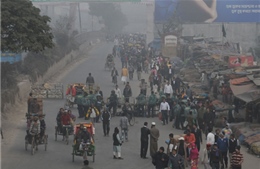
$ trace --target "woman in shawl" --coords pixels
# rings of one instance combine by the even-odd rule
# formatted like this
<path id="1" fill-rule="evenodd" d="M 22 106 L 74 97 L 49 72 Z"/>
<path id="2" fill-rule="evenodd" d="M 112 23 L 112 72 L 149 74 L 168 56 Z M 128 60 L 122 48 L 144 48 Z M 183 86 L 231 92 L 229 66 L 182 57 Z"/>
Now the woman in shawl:
<path id="1" fill-rule="evenodd" d="M 190 157 L 189 157 L 191 161 L 191 169 L 198 169 L 198 163 L 199 153 L 197 148 L 195 144 L 196 143 L 191 143 Z"/>

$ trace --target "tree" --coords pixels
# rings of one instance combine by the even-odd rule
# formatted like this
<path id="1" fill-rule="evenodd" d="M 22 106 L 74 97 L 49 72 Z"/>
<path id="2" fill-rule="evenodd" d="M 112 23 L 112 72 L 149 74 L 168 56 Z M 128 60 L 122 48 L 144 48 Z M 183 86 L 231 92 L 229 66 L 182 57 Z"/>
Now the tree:
<path id="1" fill-rule="evenodd" d="M 117 33 L 122 31 L 124 27 L 128 24 L 126 16 L 122 13 L 121 9 L 115 6 L 114 4 L 110 3 L 89 3 L 89 10 L 90 10 L 89 14 L 92 15 L 99 17 L 101 17 L 106 29 L 109 33 Z"/>
<path id="2" fill-rule="evenodd" d="M 158 33 L 161 38 L 164 34 L 172 33 L 176 35 L 181 35 L 181 32 L 183 28 L 182 27 L 182 23 L 180 17 L 179 18 L 178 13 L 176 9 L 175 11 L 168 21 L 167 22 L 163 24 L 163 28 L 161 31 L 159 30 L 158 29 Z"/>
<path id="3" fill-rule="evenodd" d="M 1 5 L 1 11 L 2 15 L 1 22 L 1 50 L 4 51 L 15 52 L 30 51 L 37 52 L 42 51 L 46 48 L 52 48 L 54 45 L 52 41 L 53 37 L 50 26 L 47 24 L 50 22 L 50 18 L 47 16 L 40 16 L 40 9 L 34 7 L 32 3 L 28 0 L 2 0 Z"/>

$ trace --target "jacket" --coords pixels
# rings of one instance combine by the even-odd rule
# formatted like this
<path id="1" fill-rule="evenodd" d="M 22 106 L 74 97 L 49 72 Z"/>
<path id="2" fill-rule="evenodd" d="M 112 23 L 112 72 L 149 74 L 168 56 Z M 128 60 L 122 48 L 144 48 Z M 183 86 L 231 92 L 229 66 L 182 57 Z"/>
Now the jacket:
<path id="1" fill-rule="evenodd" d="M 121 145 L 121 141 L 118 133 L 113 133 L 113 145 L 116 146 L 120 146 Z"/>
<path id="2" fill-rule="evenodd" d="M 63 114 L 61 117 L 62 125 L 70 125 L 70 115 L 68 114 Z"/>
<path id="3" fill-rule="evenodd" d="M 111 94 L 109 98 L 110 103 L 112 103 L 116 104 L 118 101 L 117 95 L 115 94 Z"/>
<path id="4" fill-rule="evenodd" d="M 91 83 L 89 84 L 94 84 L 95 82 L 93 77 L 92 76 L 88 76 L 86 80 L 86 83 L 88 84 Z"/>
<path id="5" fill-rule="evenodd" d="M 123 93 L 124 97 L 131 97 L 132 96 L 132 92 L 131 88 L 127 89 L 128 88 L 124 88 Z"/>
<path id="6" fill-rule="evenodd" d="M 192 133 L 191 132 L 189 136 L 187 135 L 184 136 L 185 142 L 190 143 L 195 143 L 196 140 L 194 134 Z"/>
<path id="7" fill-rule="evenodd" d="M 169 156 L 168 167 L 170 167 L 172 169 L 182 169 L 181 166 L 183 165 L 184 161 L 182 157 L 178 154 L 174 155 L 176 156 L 171 155 Z"/>
<path id="8" fill-rule="evenodd" d="M 153 162 L 157 169 L 158 168 L 166 168 L 168 164 L 169 158 L 167 154 L 163 153 L 162 153 L 158 151 L 158 152 L 154 154 L 152 158 L 153 158 Z"/>
<path id="9" fill-rule="evenodd" d="M 111 116 L 110 112 L 106 111 L 103 111 L 101 117 L 101 121 L 102 119 L 103 123 L 108 123 L 110 121 L 111 117 Z"/>
<path id="10" fill-rule="evenodd" d="M 29 132 L 31 134 L 35 134 L 36 135 L 40 133 L 40 125 L 39 121 L 35 122 L 32 122 L 30 127 Z"/>
<path id="11" fill-rule="evenodd" d="M 122 116 L 124 117 L 121 117 L 120 121 L 120 125 L 121 129 L 128 129 L 128 118 L 126 116 Z"/>
<path id="12" fill-rule="evenodd" d="M 227 152 L 228 150 L 228 139 L 226 138 L 218 138 L 217 143 L 218 147 L 221 152 Z"/>
<path id="13" fill-rule="evenodd" d="M 150 96 L 148 100 L 148 104 L 151 105 L 155 105 L 157 102 L 157 98 L 155 94 L 154 94 L 150 95 Z"/>
<path id="14" fill-rule="evenodd" d="M 217 150 L 212 149 L 209 154 L 210 163 L 218 163 L 222 162 L 222 156 L 221 152 L 217 149 Z"/>
<path id="15" fill-rule="evenodd" d="M 145 95 L 141 94 L 138 94 L 140 95 L 136 98 L 137 100 L 137 104 L 144 105 L 146 104 L 146 99 Z"/>
<path id="16" fill-rule="evenodd" d="M 149 139 L 148 135 L 149 137 L 150 131 L 146 126 L 145 127 L 144 125 L 141 129 L 141 142 L 148 142 Z"/>

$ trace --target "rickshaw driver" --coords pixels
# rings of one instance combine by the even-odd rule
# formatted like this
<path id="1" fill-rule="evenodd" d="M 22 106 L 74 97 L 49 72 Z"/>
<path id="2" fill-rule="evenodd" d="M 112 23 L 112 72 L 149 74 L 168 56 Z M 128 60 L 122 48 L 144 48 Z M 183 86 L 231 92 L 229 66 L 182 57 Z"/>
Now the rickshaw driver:
<path id="1" fill-rule="evenodd" d="M 91 141 L 89 142 L 93 143 L 93 140 L 90 134 L 86 128 L 85 128 L 83 124 L 80 124 L 80 128 L 76 134 L 75 138 L 76 144 L 76 148 L 77 146 L 78 150 L 83 150 L 83 148 L 88 141 Z M 83 157 L 85 166 L 86 165 L 88 165 L 87 155 L 86 155 L 84 156 Z"/>
<path id="2" fill-rule="evenodd" d="M 83 124 L 80 124 L 80 128 L 76 134 L 75 141 L 76 139 L 76 142 L 79 146 L 79 150 L 82 150 L 84 145 L 84 143 L 87 143 L 88 141 L 92 142 L 93 141 L 90 134 L 86 128 L 85 128 Z M 80 142 L 80 146 L 79 144 Z"/>
<path id="3" fill-rule="evenodd" d="M 106 59 L 107 66 L 109 63 L 113 63 L 114 61 L 113 56 L 110 54 L 109 54 Z"/>

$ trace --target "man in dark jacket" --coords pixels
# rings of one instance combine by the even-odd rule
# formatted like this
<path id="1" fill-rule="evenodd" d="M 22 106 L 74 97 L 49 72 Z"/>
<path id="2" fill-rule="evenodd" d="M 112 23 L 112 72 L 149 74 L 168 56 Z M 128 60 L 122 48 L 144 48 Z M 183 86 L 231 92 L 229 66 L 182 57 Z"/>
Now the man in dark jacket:
<path id="1" fill-rule="evenodd" d="M 146 122 L 145 122 L 143 127 L 141 129 L 141 155 L 140 153 L 141 158 L 147 159 L 146 158 L 148 157 L 146 157 L 148 146 L 149 137 L 148 137 L 150 133 L 150 131 L 147 127 L 148 123 Z"/>
<path id="2" fill-rule="evenodd" d="M 104 136 L 109 136 L 110 124 L 111 115 L 107 108 L 108 107 L 104 107 L 104 111 L 102 112 L 101 119 L 103 123 L 103 128 Z"/>
<path id="3" fill-rule="evenodd" d="M 123 95 L 124 95 L 126 103 L 127 102 L 129 102 L 129 98 L 132 96 L 132 92 L 131 88 L 129 84 L 126 84 L 126 85 L 123 91 Z"/>
<path id="4" fill-rule="evenodd" d="M 212 168 L 213 169 L 218 169 L 220 168 L 220 164 L 224 165 L 223 164 L 222 158 L 222 154 L 218 148 L 218 145 L 215 143 L 213 146 L 213 147 L 209 154 L 210 164 L 210 165 Z"/>
<path id="5" fill-rule="evenodd" d="M 91 76 L 91 73 L 89 73 L 89 75 L 86 79 L 86 85 L 90 87 L 89 88 L 93 86 L 95 82 L 94 77 Z"/>
<path id="6" fill-rule="evenodd" d="M 202 133 L 200 129 L 198 128 L 196 124 L 193 124 L 193 128 L 192 132 L 195 136 L 195 141 L 196 139 L 195 143 L 197 147 L 198 151 L 200 151 L 200 144 L 202 144 Z"/>
<path id="7" fill-rule="evenodd" d="M 180 169 L 184 168 L 184 161 L 182 156 L 178 154 L 177 155 L 177 150 L 173 148 L 172 151 L 172 153 L 169 157 L 168 168 L 173 169 Z"/>
<path id="8" fill-rule="evenodd" d="M 111 113 L 111 108 L 113 108 L 113 111 L 112 115 L 115 116 L 116 115 L 117 107 L 118 100 L 117 95 L 116 96 L 114 89 L 113 91 L 112 89 L 111 94 L 109 98 L 109 110 Z"/>
<path id="9" fill-rule="evenodd" d="M 167 154 L 164 153 L 164 147 L 160 147 L 159 151 L 153 155 L 153 161 L 152 161 L 155 166 L 156 169 L 163 169 L 167 167 L 168 165 L 169 158 Z"/>

